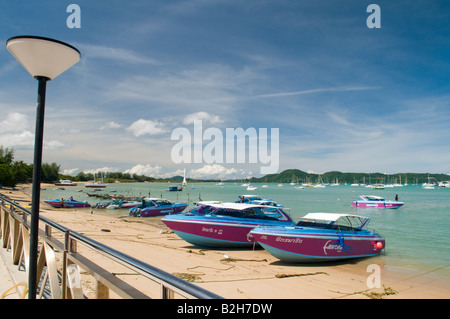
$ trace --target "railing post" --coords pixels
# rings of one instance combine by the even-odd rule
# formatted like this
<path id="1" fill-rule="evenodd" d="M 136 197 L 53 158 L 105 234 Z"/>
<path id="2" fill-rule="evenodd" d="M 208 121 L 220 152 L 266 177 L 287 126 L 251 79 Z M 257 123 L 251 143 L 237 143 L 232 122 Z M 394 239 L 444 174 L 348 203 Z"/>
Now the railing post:
<path id="1" fill-rule="evenodd" d="M 98 280 L 96 280 L 96 298 L 99 299 L 109 299 L 109 288 Z"/>
<path id="2" fill-rule="evenodd" d="M 163 284 L 161 284 L 161 299 L 174 299 L 174 293 L 171 289 L 167 287 Z"/>
<path id="3" fill-rule="evenodd" d="M 65 231 L 64 240 L 64 245 L 63 256 L 62 263 L 63 261 L 62 271 L 62 288 L 61 286 L 62 294 L 62 299 L 68 299 L 68 288 L 67 283 L 68 275 L 67 271 L 68 263 L 68 252 L 69 246 L 70 230 Z"/>

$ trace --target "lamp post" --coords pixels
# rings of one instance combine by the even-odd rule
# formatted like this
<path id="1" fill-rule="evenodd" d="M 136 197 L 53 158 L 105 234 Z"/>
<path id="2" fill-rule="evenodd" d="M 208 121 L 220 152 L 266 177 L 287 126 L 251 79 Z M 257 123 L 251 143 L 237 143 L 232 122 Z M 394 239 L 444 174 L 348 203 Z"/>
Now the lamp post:
<path id="1" fill-rule="evenodd" d="M 32 192 L 32 205 L 30 227 L 30 250 L 28 276 L 28 299 L 36 299 L 37 287 L 38 280 L 37 275 L 37 262 L 39 215 L 41 172 L 44 124 L 46 88 L 47 82 L 55 78 L 80 60 L 81 56 L 80 52 L 72 46 L 63 42 L 48 38 L 33 36 L 16 36 L 7 40 L 6 47 L 11 53 L 34 78 L 38 80 L 38 90 L 34 153 L 33 171 Z"/>

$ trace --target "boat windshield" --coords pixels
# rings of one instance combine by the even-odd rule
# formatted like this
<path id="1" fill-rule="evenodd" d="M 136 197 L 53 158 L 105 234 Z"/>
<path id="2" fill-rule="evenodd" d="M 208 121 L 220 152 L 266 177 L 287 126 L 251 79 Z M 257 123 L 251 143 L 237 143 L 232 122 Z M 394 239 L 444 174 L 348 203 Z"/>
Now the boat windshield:
<path id="1" fill-rule="evenodd" d="M 210 214 L 215 208 L 215 207 L 208 205 L 198 205 L 189 211 L 184 214 L 187 215 L 203 215 Z"/>
<path id="2" fill-rule="evenodd" d="M 360 230 L 368 223 L 369 219 L 365 217 L 349 215 L 345 215 L 335 220 L 329 220 L 309 218 L 304 218 L 300 220 L 297 224 L 297 226 L 306 227 L 310 227 L 330 229 L 347 230 Z"/>
<path id="3" fill-rule="evenodd" d="M 210 214 L 213 216 L 226 216 L 238 218 L 258 219 L 277 220 L 282 217 L 281 213 L 277 209 L 268 207 L 269 208 L 251 207 L 250 208 L 242 209 L 223 208 L 219 208 L 215 210 Z"/>
<path id="4" fill-rule="evenodd" d="M 248 203 L 253 201 L 262 200 L 262 198 L 260 196 L 256 195 L 242 195 L 240 196 L 239 197 L 240 201 L 239 199 L 238 203 Z"/>
<path id="5" fill-rule="evenodd" d="M 366 196 L 361 196 L 362 199 L 372 201 L 385 201 L 385 199 L 381 197 L 377 196 L 364 195 Z"/>
<path id="6" fill-rule="evenodd" d="M 154 202 L 159 206 L 163 206 L 172 205 L 172 203 L 170 201 L 162 199 L 163 200 L 155 200 Z"/>

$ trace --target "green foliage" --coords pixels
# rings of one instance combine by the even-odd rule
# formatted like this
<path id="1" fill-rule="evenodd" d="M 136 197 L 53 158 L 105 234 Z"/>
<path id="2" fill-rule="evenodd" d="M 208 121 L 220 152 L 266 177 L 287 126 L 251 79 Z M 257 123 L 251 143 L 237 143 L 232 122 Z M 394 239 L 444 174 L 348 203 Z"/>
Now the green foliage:
<path id="1" fill-rule="evenodd" d="M 429 181 L 436 182 L 450 180 L 450 176 L 445 174 L 417 173 L 398 173 L 394 174 L 374 173 L 347 173 L 336 171 L 332 171 L 321 174 L 312 174 L 296 169 L 287 169 L 280 173 L 267 175 L 260 178 L 253 178 L 249 180 L 252 182 L 258 182 L 267 183 L 271 182 L 278 183 L 287 183 L 291 182 L 308 183 L 315 183 L 319 182 L 330 183 L 338 182 L 342 184 L 363 183 L 369 184 L 382 183 L 396 183 L 421 184 Z"/>
<path id="2" fill-rule="evenodd" d="M 32 166 L 27 164 L 22 161 L 14 162 L 14 150 L 12 149 L 5 148 L 2 146 L 0 146 L 0 186 L 4 186 L 13 187 L 19 182 L 23 182 L 27 181 L 31 178 L 32 174 Z"/>
<path id="3" fill-rule="evenodd" d="M 50 164 L 46 163 L 42 163 L 42 170 L 41 181 L 46 182 L 54 182 L 58 180 L 59 179 L 59 175 L 60 165 L 57 165 L 55 162 Z"/>

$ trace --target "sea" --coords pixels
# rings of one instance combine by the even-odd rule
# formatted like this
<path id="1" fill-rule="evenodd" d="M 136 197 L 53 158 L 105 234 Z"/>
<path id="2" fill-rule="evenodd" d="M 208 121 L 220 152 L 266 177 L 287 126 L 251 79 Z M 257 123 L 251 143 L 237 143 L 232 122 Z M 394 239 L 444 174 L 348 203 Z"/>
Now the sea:
<path id="1" fill-rule="evenodd" d="M 271 183 L 266 184 L 252 183 L 258 189 L 250 191 L 239 182 L 223 182 L 223 187 L 211 182 L 187 183 L 181 191 L 168 191 L 169 186 L 176 186 L 176 183 L 111 183 L 104 189 L 95 192 L 81 183 L 76 186 L 42 189 L 41 199 L 67 199 L 71 196 L 77 200 L 88 201 L 92 206 L 106 200 L 88 196 L 88 193 L 153 197 L 164 198 L 170 201 L 189 203 L 188 210 L 194 207 L 194 203 L 203 200 L 218 200 L 224 202 L 233 202 L 239 200 L 238 195 L 249 194 L 258 195 L 264 198 L 273 200 L 282 205 L 295 221 L 312 212 L 347 213 L 370 217 L 371 221 L 367 227 L 380 233 L 386 240 L 385 252 L 379 257 L 385 265 L 399 269 L 409 270 L 419 273 L 437 274 L 450 279 L 450 188 L 423 189 L 420 185 L 410 185 L 373 189 L 363 186 L 341 185 L 335 186 L 327 185 L 323 188 L 309 187 L 298 189 L 298 185 Z M 360 195 L 377 195 L 393 201 L 395 197 L 406 204 L 397 209 L 355 208 L 351 206 L 351 201 L 358 200 Z M 127 210 L 114 210 L 96 209 L 96 213 L 109 215 L 113 218 L 129 215 Z"/>

